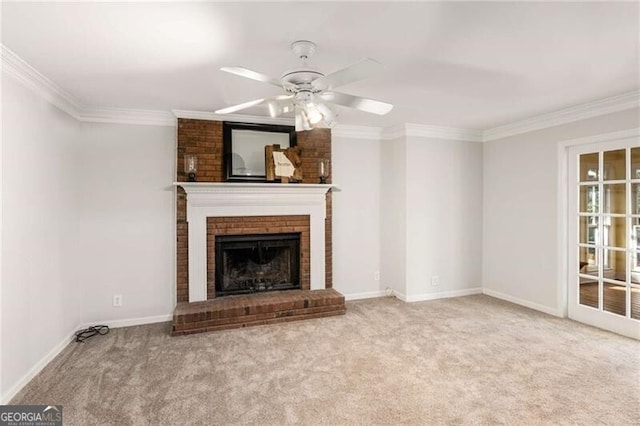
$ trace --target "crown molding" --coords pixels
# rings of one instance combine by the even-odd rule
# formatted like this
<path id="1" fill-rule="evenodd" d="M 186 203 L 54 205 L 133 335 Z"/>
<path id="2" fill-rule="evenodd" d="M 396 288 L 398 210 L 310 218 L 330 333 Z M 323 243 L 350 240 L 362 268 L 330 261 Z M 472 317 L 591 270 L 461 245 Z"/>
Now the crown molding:
<path id="1" fill-rule="evenodd" d="M 406 123 L 387 127 L 382 130 L 382 139 L 389 140 L 405 137 L 422 137 L 436 139 L 482 142 L 483 140 L 482 131 L 477 130 L 428 125 L 423 125 L 411 123 Z"/>
<path id="2" fill-rule="evenodd" d="M 611 141 L 620 141 L 626 139 L 640 137 L 640 127 L 634 128 L 619 131 L 600 134 L 566 140 L 559 142 L 559 146 L 563 149 L 571 146 L 582 145 Z"/>
<path id="3" fill-rule="evenodd" d="M 382 140 L 391 140 L 406 137 L 406 128 L 405 124 L 397 124 L 383 128 L 381 136 Z"/>
<path id="4" fill-rule="evenodd" d="M 504 125 L 485 130 L 483 133 L 483 141 L 489 141 L 569 123 L 607 114 L 639 107 L 640 105 L 640 90 L 633 91 L 591 102 L 574 106 L 538 116 L 518 121 Z"/>
<path id="5" fill-rule="evenodd" d="M 482 142 L 483 138 L 482 131 L 466 129 L 404 123 L 385 127 L 354 126 L 344 125 L 339 125 L 332 129 L 332 135 L 340 137 L 359 139 L 374 139 L 391 140 L 406 137 L 423 137 L 437 139 Z"/>
<path id="6" fill-rule="evenodd" d="M 5 46 L 0 44 L 1 50 L 1 71 L 7 75 L 12 77 L 50 103 L 67 113 L 78 121 L 85 122 L 111 123 L 145 125 L 170 126 L 176 126 L 175 116 L 167 111 L 160 111 L 117 108 L 103 108 L 84 105 L 73 96 L 58 86 Z"/>
<path id="7" fill-rule="evenodd" d="M 379 127 L 362 126 L 350 125 L 343 125 L 339 124 L 331 129 L 332 137 L 337 137 L 355 139 L 381 139 L 383 128 Z"/>
<path id="8" fill-rule="evenodd" d="M 83 122 L 110 123 L 140 125 L 169 126 L 176 126 L 176 117 L 170 111 L 147 110 L 133 109 L 109 108 L 87 107 L 80 111 L 79 120 Z"/>
<path id="9" fill-rule="evenodd" d="M 440 139 L 465 141 L 482 142 L 483 140 L 483 132 L 479 130 L 446 127 L 406 123 L 405 126 L 405 132 L 406 136 Z"/>
<path id="10" fill-rule="evenodd" d="M 241 122 L 246 123 L 269 124 L 294 126 L 294 118 L 288 118 L 278 117 L 274 118 L 265 116 L 258 116 L 239 114 L 216 114 L 212 112 L 185 110 L 179 110 L 175 109 L 171 112 L 178 118 L 208 120 L 218 121 Z"/>
<path id="11" fill-rule="evenodd" d="M 1 50 L 1 71 L 17 80 L 24 85 L 37 93 L 46 100 L 78 120 L 82 107 L 78 100 L 76 99 L 43 75 L 4 45 L 0 44 Z"/>

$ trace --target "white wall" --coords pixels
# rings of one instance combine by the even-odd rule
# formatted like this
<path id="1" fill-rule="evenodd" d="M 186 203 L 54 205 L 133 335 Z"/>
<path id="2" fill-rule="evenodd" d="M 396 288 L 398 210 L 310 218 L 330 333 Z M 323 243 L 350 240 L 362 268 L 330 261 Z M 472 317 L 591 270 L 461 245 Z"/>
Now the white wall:
<path id="1" fill-rule="evenodd" d="M 381 271 L 380 203 L 381 199 L 381 140 L 344 138 L 333 136 L 332 141 L 332 180 L 340 188 L 333 193 L 333 287 L 349 298 L 377 297 L 384 293 L 380 280 L 374 280 L 374 274 Z"/>
<path id="2" fill-rule="evenodd" d="M 128 325 L 129 321 L 144 318 L 148 321 L 169 320 L 175 303 L 174 209 L 175 143 L 175 127 L 166 127 L 80 123 L 10 77 L 2 73 L 2 242 L 0 334 L 0 402 L 5 403 L 71 340 L 72 334 L 82 325 L 99 322 L 114 326 Z M 112 295 L 123 294 L 124 307 L 112 308 Z"/>
<path id="3" fill-rule="evenodd" d="M 76 152 L 79 123 L 6 75 L 2 73 L 2 270 L 2 293 L 0 341 L 2 379 L 0 385 L 0 401 L 20 388 L 57 348 L 67 343 L 70 335 L 80 323 L 80 313 L 78 309 L 78 289 L 73 275 L 77 252 L 73 236 L 78 213 L 74 191 L 75 182 L 79 179 Z"/>
<path id="4" fill-rule="evenodd" d="M 175 305 L 174 202 L 175 198 L 172 184 L 175 174 L 175 128 L 150 126 L 85 123 L 82 127 L 77 167 L 79 204 L 77 229 L 79 248 L 83 259 L 77 265 L 77 274 L 82 296 L 82 318 L 85 323 L 105 322 L 112 325 L 120 325 L 117 320 L 164 316 L 148 320 L 169 320 Z M 123 294 L 123 307 L 112 307 L 113 294 Z"/>
<path id="5" fill-rule="evenodd" d="M 558 217 L 558 142 L 566 140 L 639 127 L 639 110 L 628 110 L 620 112 L 484 143 L 483 249 L 483 287 L 487 293 L 557 315 L 562 315 L 564 310 L 562 289 L 562 283 L 558 281 L 559 258 L 557 221 Z"/>
<path id="6" fill-rule="evenodd" d="M 390 286 L 402 300 L 415 301 L 475 293 L 480 291 L 482 247 L 482 143 L 416 137 L 410 135 L 384 141 L 382 149 L 382 181 L 381 220 L 382 286 Z M 432 276 L 439 277 L 440 284 L 436 286 L 431 285 Z"/>
<path id="7" fill-rule="evenodd" d="M 389 287 L 397 294 L 401 296 L 406 295 L 406 270 L 407 212 L 406 165 L 407 159 L 406 152 L 406 139 L 405 136 L 383 141 L 382 145 L 381 186 L 381 202 L 380 206 L 381 212 L 380 217 L 382 266 L 381 277 L 381 284 L 383 288 Z"/>
<path id="8" fill-rule="evenodd" d="M 423 300 L 435 296 L 459 295 L 471 290 L 477 291 L 481 287 L 482 243 L 482 144 L 475 142 L 429 139 L 421 137 L 408 137 L 406 157 L 406 265 L 406 295 L 409 300 Z M 431 282 L 432 275 L 439 277 L 440 284 L 434 287 Z"/>

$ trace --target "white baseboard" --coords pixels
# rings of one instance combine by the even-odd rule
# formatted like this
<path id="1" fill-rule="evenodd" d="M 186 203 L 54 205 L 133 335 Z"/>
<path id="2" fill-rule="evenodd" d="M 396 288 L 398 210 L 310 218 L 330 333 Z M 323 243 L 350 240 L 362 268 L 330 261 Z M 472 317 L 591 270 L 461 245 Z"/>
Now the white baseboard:
<path id="1" fill-rule="evenodd" d="M 448 298 L 465 296 L 472 295 L 481 294 L 483 290 L 479 287 L 475 288 L 465 289 L 421 294 L 408 296 L 399 292 L 394 290 L 394 293 L 397 298 L 406 302 L 415 302 Z"/>
<path id="2" fill-rule="evenodd" d="M 46 355 L 39 361 L 16 383 L 3 395 L 0 398 L 0 405 L 7 405 L 14 396 L 25 386 L 61 352 L 69 343 L 73 342 L 76 331 L 95 325 L 106 325 L 112 328 L 117 328 L 161 322 L 172 321 L 173 315 L 171 314 L 162 315 L 136 318 L 88 323 L 78 325 L 59 343 Z"/>
<path id="3" fill-rule="evenodd" d="M 539 304 L 515 297 L 510 295 L 486 288 L 482 288 L 482 293 L 486 295 L 500 299 L 532 309 L 551 315 L 558 317 L 565 317 L 564 313 L 562 309 L 558 309 Z"/>
<path id="4" fill-rule="evenodd" d="M 25 386 L 51 362 L 67 345 L 73 341 L 76 331 L 83 327 L 79 325 L 70 332 L 54 347 L 41 359 L 24 375 L 3 395 L 0 398 L 0 405 L 7 405 L 24 386 Z"/>
<path id="5" fill-rule="evenodd" d="M 393 296 L 394 296 L 399 299 L 405 302 L 407 302 L 407 300 L 406 295 L 396 290 L 393 290 Z"/>
<path id="6" fill-rule="evenodd" d="M 86 328 L 91 326 L 100 325 L 105 325 L 111 328 L 119 328 L 126 327 L 149 324 L 163 322 L 171 321 L 173 318 L 173 314 L 164 314 L 166 315 L 161 315 L 144 317 L 115 320 L 96 321 L 94 322 L 83 324 L 82 328 Z"/>
<path id="7" fill-rule="evenodd" d="M 384 297 L 387 295 L 385 291 L 386 290 L 381 290 L 377 291 L 365 292 L 359 293 L 345 294 L 345 300 L 347 301 L 365 299 L 373 298 Z"/>

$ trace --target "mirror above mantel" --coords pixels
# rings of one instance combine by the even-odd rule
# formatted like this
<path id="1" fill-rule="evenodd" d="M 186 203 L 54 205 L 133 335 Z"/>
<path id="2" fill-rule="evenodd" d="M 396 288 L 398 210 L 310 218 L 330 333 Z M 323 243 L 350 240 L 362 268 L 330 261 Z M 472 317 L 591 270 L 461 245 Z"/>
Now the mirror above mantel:
<path id="1" fill-rule="evenodd" d="M 295 147 L 297 142 L 296 132 L 293 126 L 229 122 L 223 122 L 223 136 L 225 171 L 225 180 L 229 182 L 267 182 L 267 175 L 265 165 L 265 146 L 272 145 L 278 145 L 283 149 Z"/>

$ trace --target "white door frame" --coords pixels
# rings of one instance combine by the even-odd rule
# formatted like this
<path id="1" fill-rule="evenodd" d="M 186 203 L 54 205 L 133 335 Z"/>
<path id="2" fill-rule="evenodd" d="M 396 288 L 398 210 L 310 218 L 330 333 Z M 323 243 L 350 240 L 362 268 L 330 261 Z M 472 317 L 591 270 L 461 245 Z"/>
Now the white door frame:
<path id="1" fill-rule="evenodd" d="M 568 251 L 569 245 L 568 224 L 569 216 L 576 213 L 569 210 L 568 196 L 569 192 L 568 164 L 569 159 L 568 152 L 570 147 L 581 145 L 590 145 L 617 141 L 623 143 L 627 139 L 635 138 L 637 141 L 640 136 L 640 128 L 635 128 L 622 131 L 602 134 L 581 138 L 562 141 L 558 142 L 558 181 L 557 214 L 558 236 L 557 244 L 558 254 L 557 289 L 557 301 L 564 317 L 568 317 L 568 296 L 570 290 L 569 286 L 570 276 Z M 640 339 L 640 327 L 624 327 L 620 328 L 614 325 L 610 327 L 606 324 L 583 321 L 592 325 L 610 330 L 633 338 Z"/>

